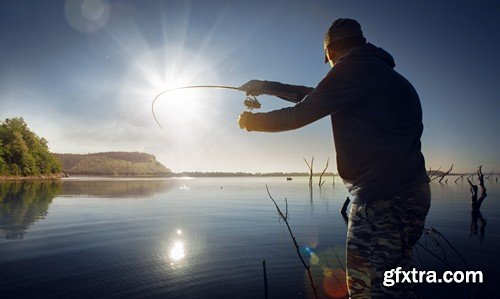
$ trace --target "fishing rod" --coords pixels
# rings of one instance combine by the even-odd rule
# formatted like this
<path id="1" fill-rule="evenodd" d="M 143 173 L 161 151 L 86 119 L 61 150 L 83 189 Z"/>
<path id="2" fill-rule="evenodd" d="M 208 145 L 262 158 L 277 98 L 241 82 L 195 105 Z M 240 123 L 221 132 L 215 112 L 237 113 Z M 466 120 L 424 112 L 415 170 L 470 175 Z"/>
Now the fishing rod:
<path id="1" fill-rule="evenodd" d="M 166 90 L 158 94 L 154 99 L 152 103 L 152 113 L 155 120 L 158 126 L 164 131 L 165 131 L 159 122 L 156 116 L 154 108 L 157 100 L 163 95 L 170 92 L 186 89 L 205 88 L 220 89 L 224 89 L 242 91 L 246 91 L 238 87 L 218 85 L 193 85 L 191 86 L 184 86 Z M 244 107 L 250 111 L 254 109 L 259 109 L 261 106 L 260 102 L 257 100 L 256 96 L 247 95 L 244 101 Z"/>
<path id="2" fill-rule="evenodd" d="M 186 89 L 206 88 L 217 89 L 224 89 L 231 90 L 242 91 L 246 93 L 246 97 L 243 102 L 244 108 L 250 111 L 261 108 L 261 104 L 257 99 L 256 95 L 253 94 L 252 87 L 248 85 L 254 81 L 262 83 L 262 81 L 253 80 L 239 87 L 219 85 L 195 85 L 185 86 L 169 89 L 162 92 L 157 95 L 154 99 L 152 103 L 152 113 L 155 120 L 158 126 L 164 131 L 165 131 L 159 122 L 154 109 L 156 101 L 163 95 L 170 92 Z M 291 90 L 285 90 L 282 88 L 273 88 L 268 86 L 267 88 L 261 88 L 259 94 L 263 94 L 278 97 L 289 102 L 298 103 L 303 97 L 298 98 L 298 96 L 295 91 Z M 265 83 L 276 83 L 274 82 L 263 81 Z M 299 88 L 303 88 L 301 85 Z M 307 89 L 307 87 L 303 87 Z"/>

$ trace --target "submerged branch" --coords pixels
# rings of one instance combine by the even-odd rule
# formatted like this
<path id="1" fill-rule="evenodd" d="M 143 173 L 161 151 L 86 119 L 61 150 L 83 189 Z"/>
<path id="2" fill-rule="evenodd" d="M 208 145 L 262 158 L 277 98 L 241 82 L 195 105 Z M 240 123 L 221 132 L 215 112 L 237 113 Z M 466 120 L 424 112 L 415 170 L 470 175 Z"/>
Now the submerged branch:
<path id="1" fill-rule="evenodd" d="M 416 245 L 418 245 L 426 251 L 433 256 L 440 262 L 444 265 L 448 267 L 450 269 L 454 271 L 456 269 L 448 263 L 442 259 L 440 257 L 430 250 L 424 245 L 423 245 L 419 242 L 417 242 Z"/>
<path id="2" fill-rule="evenodd" d="M 293 242 L 294 245 L 296 249 L 296 252 L 302 264 L 306 270 L 308 275 L 309 281 L 314 294 L 314 298 L 318 298 L 317 291 L 317 289 L 314 283 L 311 272 L 310 267 L 310 265 L 306 263 L 300 252 L 300 248 L 292 231 L 287 219 L 280 209 L 273 197 L 271 195 L 268 187 L 266 184 L 266 188 L 268 195 L 274 204 L 277 210 L 279 215 L 284 221 L 286 225 Z"/>
<path id="3" fill-rule="evenodd" d="M 443 259 L 447 264 L 449 263 L 447 257 L 446 253 L 442 245 L 441 244 L 431 232 L 428 231 L 430 230 L 425 229 L 424 231 L 426 235 L 430 237 L 433 242 L 435 246 L 440 248 L 443 258 Z"/>
<path id="4" fill-rule="evenodd" d="M 487 177 L 487 178 L 489 181 L 494 172 L 494 169 L 492 169 L 492 170 Z"/>
<path id="5" fill-rule="evenodd" d="M 461 179 L 463 180 L 464 175 L 462 175 L 458 177 L 455 181 L 456 184 L 458 180 Z"/>
<path id="6" fill-rule="evenodd" d="M 346 292 L 347 293 L 346 287 L 345 286 L 345 282 L 343 283 L 338 279 L 333 270 L 329 264 L 327 257 L 325 252 L 323 252 L 324 258 L 325 258 L 325 262 L 332 275 L 335 279 L 339 285 L 340 287 L 341 285 L 342 290 Z"/>
<path id="7" fill-rule="evenodd" d="M 342 207 L 340 212 L 343 217 L 345 224 L 348 225 L 348 222 L 347 209 L 350 202 L 350 198 L 348 196 L 342 206 Z"/>
<path id="8" fill-rule="evenodd" d="M 466 261 L 460 253 L 451 243 L 444 235 L 434 228 L 432 226 L 430 230 L 433 234 L 436 234 L 446 242 L 450 248 L 454 251 L 464 264 L 467 268 L 469 268 L 468 264 Z"/>
<path id="9" fill-rule="evenodd" d="M 346 272 L 345 266 L 344 265 L 341 261 L 335 249 L 335 248 L 332 247 L 332 249 L 335 255 L 337 260 L 344 272 Z"/>
<path id="10" fill-rule="evenodd" d="M 319 183 L 319 187 L 321 187 L 324 183 L 325 181 L 322 180 L 322 178 L 326 171 L 329 166 L 329 157 L 326 162 L 326 165 L 324 169 L 320 175 Z"/>

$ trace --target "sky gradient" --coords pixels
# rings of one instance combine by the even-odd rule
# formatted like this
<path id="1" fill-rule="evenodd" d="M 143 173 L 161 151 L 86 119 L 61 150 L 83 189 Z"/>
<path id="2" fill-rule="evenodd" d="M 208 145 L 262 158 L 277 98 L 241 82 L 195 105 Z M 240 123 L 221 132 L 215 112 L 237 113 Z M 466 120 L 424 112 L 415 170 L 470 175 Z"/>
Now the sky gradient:
<path id="1" fill-rule="evenodd" d="M 493 168 L 500 170 L 499 105 L 497 88 L 500 81 L 500 33 L 499 4 L 493 1 L 455 1 L 451 3 L 443 1 L 240 1 L 106 1 L 102 0 L 68 1 L 16 1 L 0 1 L 0 119 L 21 116 L 38 135 L 47 138 L 51 151 L 63 153 L 84 153 L 104 151 L 143 151 L 156 155 L 158 160 L 174 171 L 243 171 L 248 172 L 307 171 L 303 158 L 314 155 L 318 172 L 329 156 L 332 161 L 330 171 L 337 172 L 330 120 L 326 118 L 298 130 L 281 133 L 250 133 L 240 130 L 235 123 L 243 108 L 244 94 L 240 92 L 203 90 L 164 96 L 158 102 L 157 113 L 166 132 L 158 128 L 151 114 L 151 103 L 156 94 L 168 88 L 194 84 L 239 86 L 252 78 L 315 86 L 330 69 L 323 61 L 323 36 L 330 24 L 338 17 L 354 18 L 360 22 L 367 40 L 392 54 L 396 62 L 396 69 L 414 85 L 422 102 L 424 120 L 423 151 L 428 167 L 445 168 L 454 163 L 457 171 L 471 171 L 481 163 L 487 173 Z M 291 105 L 275 98 L 261 96 L 262 112 Z"/>

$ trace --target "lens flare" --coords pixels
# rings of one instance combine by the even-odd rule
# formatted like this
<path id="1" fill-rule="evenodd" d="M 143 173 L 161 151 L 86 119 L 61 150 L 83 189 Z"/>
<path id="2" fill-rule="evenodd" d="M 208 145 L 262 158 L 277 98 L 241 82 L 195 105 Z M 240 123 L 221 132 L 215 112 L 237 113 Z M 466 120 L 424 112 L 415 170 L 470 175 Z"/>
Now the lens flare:
<path id="1" fill-rule="evenodd" d="M 329 298 L 346 298 L 348 295 L 346 283 L 346 276 L 344 270 L 340 269 L 335 269 L 325 268 L 324 272 L 323 283 L 323 287 L 324 291 Z"/>
<path id="2" fill-rule="evenodd" d="M 317 265 L 319 262 L 319 258 L 315 253 L 311 253 L 310 260 L 310 264 L 315 265 Z"/>
<path id="3" fill-rule="evenodd" d="M 110 11 L 110 7 L 106 0 L 66 0 L 64 11 L 66 19 L 70 26 L 79 31 L 89 33 L 102 28 L 107 23 Z"/>

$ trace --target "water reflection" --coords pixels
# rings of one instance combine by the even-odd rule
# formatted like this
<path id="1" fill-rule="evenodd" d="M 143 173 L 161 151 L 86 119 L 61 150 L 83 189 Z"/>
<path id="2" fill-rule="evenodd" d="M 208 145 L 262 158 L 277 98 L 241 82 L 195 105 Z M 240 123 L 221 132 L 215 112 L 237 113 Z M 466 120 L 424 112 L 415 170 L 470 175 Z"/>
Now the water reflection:
<path id="1" fill-rule="evenodd" d="M 23 239 L 24 235 L 31 225 L 39 219 L 44 218 L 47 214 L 48 209 L 53 199 L 61 191 L 61 183 L 58 181 L 45 182 L 47 181 L 36 181 L 34 182 L 4 182 L 0 183 L 0 232 L 4 234 L 6 239 Z"/>
<path id="2" fill-rule="evenodd" d="M 186 255 L 186 245 L 182 238 L 183 233 L 181 229 L 177 229 L 176 231 L 175 229 L 175 237 L 168 243 L 167 248 L 165 259 L 170 265 L 171 266 L 176 266 L 180 264 L 182 262 Z"/>
<path id="3" fill-rule="evenodd" d="M 480 183 L 481 191 L 479 198 L 478 197 L 478 186 L 474 185 L 468 177 L 467 179 L 470 189 L 471 197 L 470 204 L 471 210 L 470 236 L 478 236 L 480 245 L 483 241 L 485 236 L 485 229 L 487 221 L 483 216 L 480 210 L 481 206 L 483 202 L 487 196 L 486 189 L 484 185 L 484 181 L 479 167 L 478 174 Z"/>
<path id="4" fill-rule="evenodd" d="M 105 198 L 139 198 L 148 197 L 158 193 L 161 193 L 174 188 L 175 184 L 174 180 L 151 180 L 147 179 L 143 180 L 139 179 L 129 180 L 122 180 L 104 179 L 102 180 L 66 180 L 62 186 L 61 195 L 68 196 L 88 195 L 91 196 Z"/>
<path id="5" fill-rule="evenodd" d="M 481 243 L 484 241 L 485 233 L 485 229 L 487 222 L 487 221 L 482 215 L 481 211 L 472 209 L 471 212 L 470 236 L 477 236 L 479 239 L 479 243 Z"/>
<path id="6" fill-rule="evenodd" d="M 0 182 L 0 232 L 5 235 L 5 239 L 23 239 L 25 233 L 36 221 L 43 218 L 47 215 L 49 207 L 55 196 L 79 196 L 83 195 L 96 197 L 111 198 L 142 198 L 151 196 L 157 193 L 164 192 L 174 187 L 175 182 L 168 180 L 89 180 L 85 181 L 81 180 L 65 180 L 63 181 L 26 181 Z"/>
<path id="7" fill-rule="evenodd" d="M 176 241 L 171 248 L 169 256 L 170 256 L 171 260 L 175 262 L 180 260 L 185 257 L 184 244 L 182 241 Z"/>

